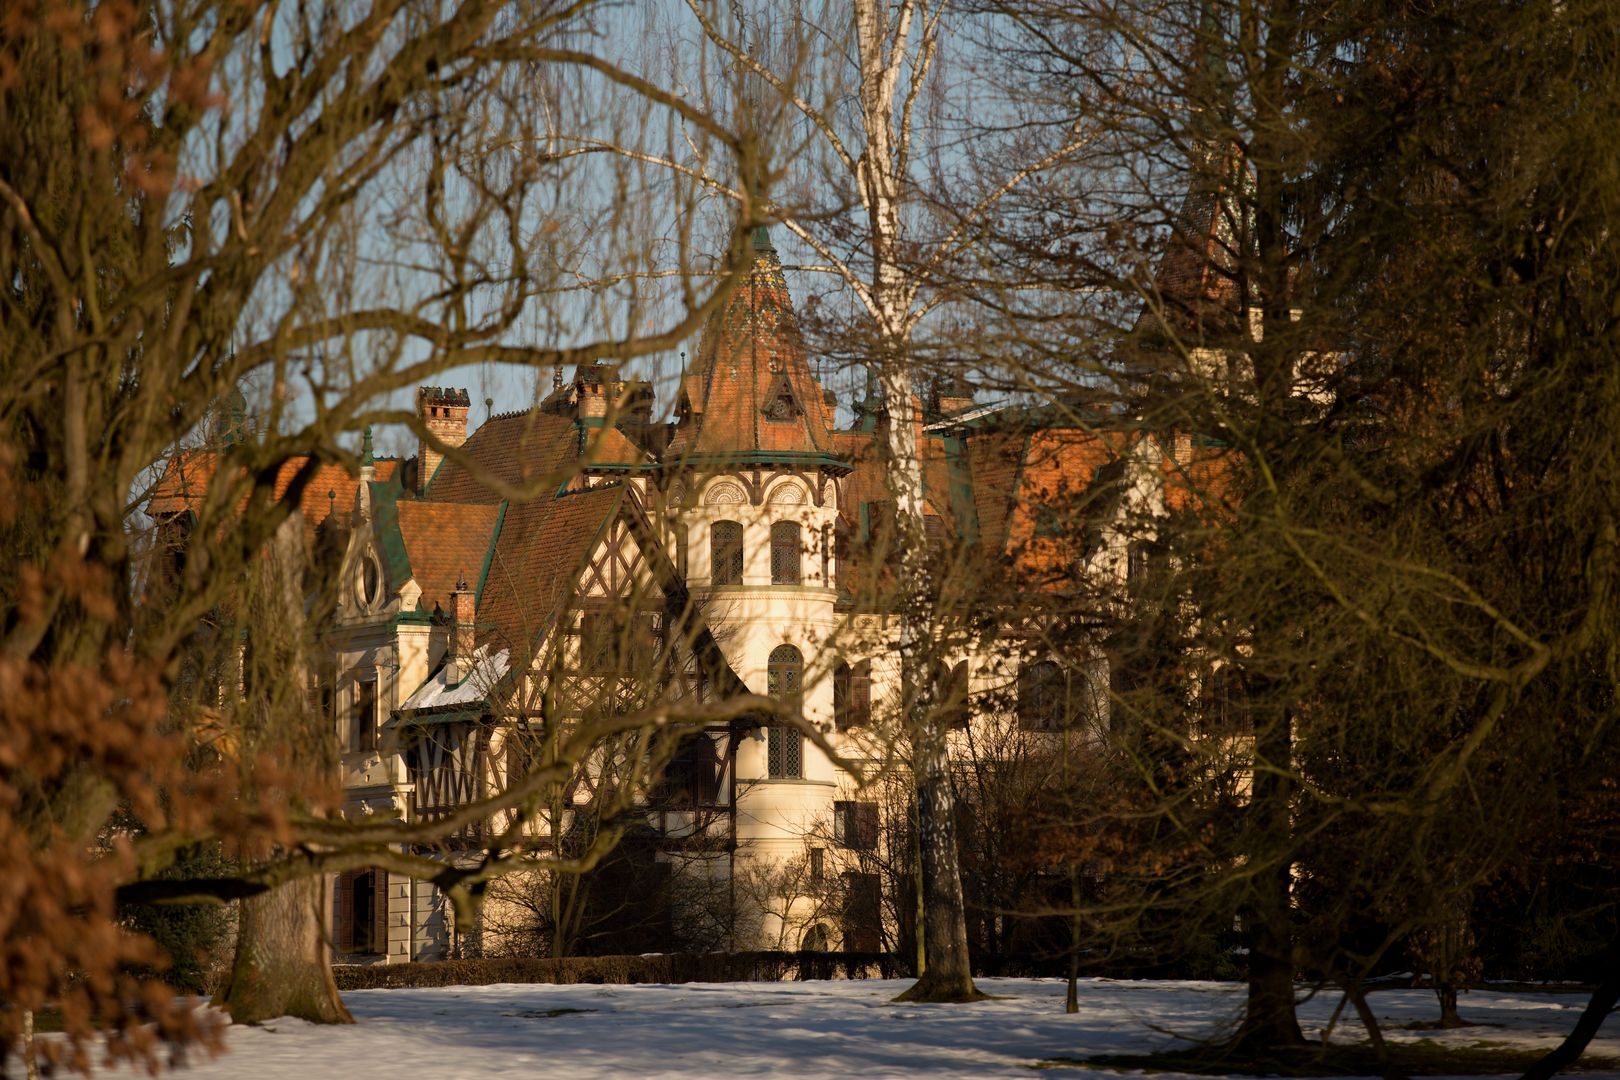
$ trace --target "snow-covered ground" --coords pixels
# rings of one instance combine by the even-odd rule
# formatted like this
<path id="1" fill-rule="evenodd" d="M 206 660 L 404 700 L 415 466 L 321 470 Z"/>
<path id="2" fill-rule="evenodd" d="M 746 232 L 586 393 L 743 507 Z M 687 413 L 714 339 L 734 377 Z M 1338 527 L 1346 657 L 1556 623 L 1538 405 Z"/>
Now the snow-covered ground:
<path id="1" fill-rule="evenodd" d="M 448 1080 L 452 1078 L 525 1077 L 563 1079 L 781 1077 L 850 1080 L 889 1077 L 967 1078 L 1105 1076 L 1094 1069 L 1056 1068 L 1032 1074 L 1031 1066 L 1046 1059 L 1114 1052 L 1142 1052 L 1212 1035 L 1238 1010 L 1243 989 L 1236 984 L 1087 980 L 1080 985 L 1081 1012 L 1066 1016 L 1062 980 L 985 979 L 979 985 L 997 999 L 966 1006 L 895 1005 L 889 1000 L 908 983 L 892 981 L 605 986 L 507 985 L 351 992 L 344 997 L 359 1023 L 351 1027 L 318 1027 L 290 1019 L 228 1032 L 229 1053 L 176 1075 L 187 1080 L 258 1078 L 265 1080 Z M 1551 1047 L 1566 1034 L 1586 1003 L 1582 995 L 1479 991 L 1464 996 L 1460 1012 L 1483 1025 L 1448 1033 L 1391 1031 L 1388 1037 Z M 1377 1015 L 1393 1024 L 1433 1018 L 1435 999 L 1426 991 L 1380 991 L 1370 998 Z M 1301 1005 L 1300 1016 L 1314 1036 L 1338 1002 L 1324 997 Z M 1611 1017 L 1592 1051 L 1620 1057 L 1620 1018 Z M 1347 1007 L 1333 1038 L 1350 1041 L 1362 1035 Z"/>

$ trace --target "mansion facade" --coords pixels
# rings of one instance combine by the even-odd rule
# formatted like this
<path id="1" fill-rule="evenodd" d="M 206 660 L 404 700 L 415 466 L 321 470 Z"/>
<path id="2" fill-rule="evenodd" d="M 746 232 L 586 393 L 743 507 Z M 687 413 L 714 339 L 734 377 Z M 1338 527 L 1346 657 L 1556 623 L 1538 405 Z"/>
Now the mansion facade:
<path id="1" fill-rule="evenodd" d="M 895 918 L 874 865 L 884 859 L 877 777 L 895 775 L 899 704 L 897 624 L 884 599 L 895 534 L 878 446 L 887 418 L 874 402 L 857 402 L 847 429 L 807 357 L 782 267 L 763 229 L 756 231 L 753 270 L 707 327 L 666 424 L 654 423 L 652 390 L 603 366 L 580 368 L 534 408 L 470 424 L 467 390 L 424 386 L 415 397 L 420 420 L 457 453 L 443 457 L 427 444 L 403 461 L 366 454 L 358 478 L 326 465 L 303 492 L 310 543 L 342 583 L 334 621 L 320 629 L 319 695 L 340 742 L 345 815 L 430 821 L 509 786 L 553 759 L 570 731 L 593 723 L 614 734 L 545 796 L 460 830 L 430 854 L 465 861 L 513 826 L 540 852 L 576 858 L 611 829 L 620 846 L 594 870 L 589 904 L 555 882 L 507 880 L 490 892 L 479 931 L 462 935 L 435 886 L 375 870 L 340 875 L 333 881 L 332 938 L 341 962 L 399 962 L 532 949 L 534 940 L 561 933 L 590 951 L 638 952 L 669 947 L 875 950 L 890 944 Z M 928 542 L 959 590 L 991 575 L 1026 581 L 1033 597 L 1054 566 L 1125 594 L 1151 548 L 1151 524 L 1193 497 L 1182 478 L 1210 455 L 1207 447 L 1109 418 L 977 403 L 965 387 L 945 381 L 917 403 Z M 1000 737 L 1044 739 L 1106 721 L 1109 671 L 1100 653 L 1043 654 L 1038 634 L 965 635 L 941 645 L 935 667 L 953 741 L 991 745 Z M 725 707 L 743 693 L 788 702 L 813 732 Z M 654 725 L 618 732 L 611 719 L 665 710 L 685 734 L 662 743 Z M 1084 529 L 1052 507 L 1086 507 Z M 160 487 L 155 515 L 181 505 Z"/>

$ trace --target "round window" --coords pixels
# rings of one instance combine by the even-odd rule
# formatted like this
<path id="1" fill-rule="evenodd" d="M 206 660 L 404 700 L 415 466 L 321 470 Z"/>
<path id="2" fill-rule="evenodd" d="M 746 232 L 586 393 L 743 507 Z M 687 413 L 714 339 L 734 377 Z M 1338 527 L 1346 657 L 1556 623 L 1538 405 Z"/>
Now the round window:
<path id="1" fill-rule="evenodd" d="M 365 607 L 372 607 L 377 603 L 381 590 L 381 569 L 374 557 L 367 556 L 362 563 L 360 582 L 360 599 Z"/>

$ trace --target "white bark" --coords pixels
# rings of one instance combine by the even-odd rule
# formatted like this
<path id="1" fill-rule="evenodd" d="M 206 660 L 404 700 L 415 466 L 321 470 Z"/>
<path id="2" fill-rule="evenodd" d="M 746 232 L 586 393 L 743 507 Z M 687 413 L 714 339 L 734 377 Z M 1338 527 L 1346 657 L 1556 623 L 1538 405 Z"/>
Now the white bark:
<path id="1" fill-rule="evenodd" d="M 969 975 L 965 915 L 957 858 L 946 732 L 937 716 L 933 675 L 937 615 L 931 601 L 924 513 L 924 488 L 913 337 L 929 306 L 923 295 L 925 277 L 908 260 L 907 220 L 915 111 L 931 76 L 946 6 L 921 0 L 852 0 L 860 146 L 811 100 L 719 28 L 699 0 L 686 0 L 709 42 L 734 64 L 773 90 L 820 138 L 836 168 L 845 171 L 860 209 L 859 242 L 840 251 L 778 205 L 774 214 L 853 293 L 875 325 L 877 346 L 869 360 L 881 389 L 888 421 L 879 428 L 888 489 L 895 501 L 899 554 L 895 607 L 899 610 L 902 697 L 911 706 L 906 726 L 916 783 L 923 878 L 927 984 L 912 988 L 917 997 L 958 998 L 975 994 Z M 932 255 L 929 268 L 945 259 L 972 234 L 971 223 L 992 212 L 999 201 L 1027 179 L 1061 162 L 1088 141 L 1077 132 L 1069 145 L 1011 173 L 975 205 Z M 869 276 L 861 272 L 855 253 L 870 255 Z M 729 188 L 718 180 L 706 186 L 721 193 Z"/>

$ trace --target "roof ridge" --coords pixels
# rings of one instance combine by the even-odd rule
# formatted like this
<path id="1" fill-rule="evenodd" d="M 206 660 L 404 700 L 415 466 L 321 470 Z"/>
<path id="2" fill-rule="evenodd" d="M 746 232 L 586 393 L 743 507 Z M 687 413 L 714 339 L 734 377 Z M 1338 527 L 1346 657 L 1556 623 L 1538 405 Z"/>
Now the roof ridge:
<path id="1" fill-rule="evenodd" d="M 537 403 L 526 409 L 521 409 L 500 413 L 494 413 L 486 417 L 484 424 L 480 425 L 479 430 L 490 423 L 496 421 L 501 421 L 529 416 L 542 416 L 553 415 L 542 411 Z"/>

